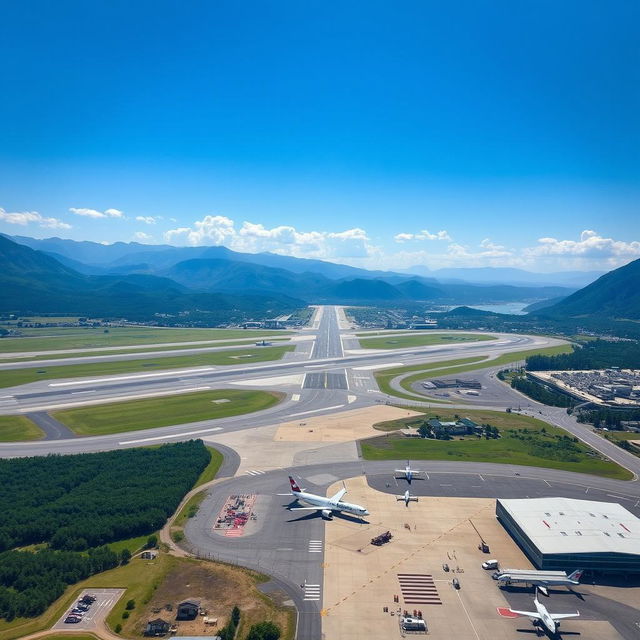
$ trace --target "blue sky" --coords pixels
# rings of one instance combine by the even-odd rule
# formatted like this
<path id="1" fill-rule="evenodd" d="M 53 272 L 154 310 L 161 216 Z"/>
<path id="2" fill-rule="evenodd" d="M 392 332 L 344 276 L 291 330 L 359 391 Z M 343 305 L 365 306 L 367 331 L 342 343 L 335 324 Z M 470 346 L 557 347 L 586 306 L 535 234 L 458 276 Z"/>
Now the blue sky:
<path id="1" fill-rule="evenodd" d="M 5 3 L 0 29 L 0 231 L 14 235 L 52 236 L 111 242 L 118 240 L 178 244 L 224 244 L 240 251 L 267 250 L 376 268 L 509 265 L 538 270 L 609 268 L 640 257 L 640 65 L 640 50 L 636 35 L 640 6 L 634 2 L 459 2 L 447 7 L 435 2 L 49 2 Z"/>

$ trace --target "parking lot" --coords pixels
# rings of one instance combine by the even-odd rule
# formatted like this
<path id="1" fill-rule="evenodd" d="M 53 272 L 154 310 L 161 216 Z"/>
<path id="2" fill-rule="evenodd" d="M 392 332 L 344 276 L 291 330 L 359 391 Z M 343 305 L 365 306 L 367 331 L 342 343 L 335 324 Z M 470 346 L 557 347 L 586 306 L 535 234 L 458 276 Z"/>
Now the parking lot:
<path id="1" fill-rule="evenodd" d="M 105 618 L 116 603 L 124 593 L 125 589 L 88 589 L 82 591 L 52 628 L 52 630 L 61 631 L 69 631 L 94 630 L 103 626 Z M 80 621 L 75 623 L 66 623 L 65 620 L 80 600 L 87 595 L 94 596 L 96 599 L 82 616 Z"/>

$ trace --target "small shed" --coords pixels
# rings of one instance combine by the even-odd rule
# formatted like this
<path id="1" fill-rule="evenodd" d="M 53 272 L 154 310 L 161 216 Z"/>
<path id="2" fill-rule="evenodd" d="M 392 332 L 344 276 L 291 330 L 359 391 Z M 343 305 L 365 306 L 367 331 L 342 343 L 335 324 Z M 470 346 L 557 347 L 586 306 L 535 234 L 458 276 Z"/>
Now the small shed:
<path id="1" fill-rule="evenodd" d="M 176 620 L 191 620 L 195 619 L 198 615 L 200 607 L 200 600 L 187 600 L 180 603 L 177 608 Z"/>
<path id="2" fill-rule="evenodd" d="M 170 623 L 160 618 L 152 620 L 148 620 L 144 633 L 145 636 L 163 636 L 170 632 L 169 631 L 171 626 Z"/>
<path id="3" fill-rule="evenodd" d="M 141 552 L 141 558 L 144 559 L 154 559 L 157 557 L 158 553 L 157 551 L 149 550 Z"/>

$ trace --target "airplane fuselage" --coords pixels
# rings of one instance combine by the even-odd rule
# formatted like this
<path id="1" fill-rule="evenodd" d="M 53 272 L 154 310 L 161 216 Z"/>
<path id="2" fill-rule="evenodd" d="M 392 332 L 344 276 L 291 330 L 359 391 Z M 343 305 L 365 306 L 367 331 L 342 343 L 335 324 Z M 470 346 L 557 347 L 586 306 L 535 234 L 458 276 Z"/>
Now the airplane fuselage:
<path id="1" fill-rule="evenodd" d="M 311 506 L 329 510 L 335 510 L 359 516 L 369 515 L 368 511 L 362 506 L 342 501 L 332 501 L 331 499 L 304 492 L 292 492 L 292 495 L 298 500 Z"/>

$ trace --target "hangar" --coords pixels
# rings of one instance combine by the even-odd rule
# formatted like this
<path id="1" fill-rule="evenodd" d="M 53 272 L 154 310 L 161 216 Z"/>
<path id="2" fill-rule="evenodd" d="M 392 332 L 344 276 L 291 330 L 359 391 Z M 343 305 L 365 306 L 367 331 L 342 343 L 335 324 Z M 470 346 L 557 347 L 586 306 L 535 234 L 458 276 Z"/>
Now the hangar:
<path id="1" fill-rule="evenodd" d="M 620 504 L 556 497 L 529 499 L 498 499 L 496 503 L 496 516 L 538 569 L 567 571 L 581 569 L 598 573 L 640 573 L 640 520 Z"/>

